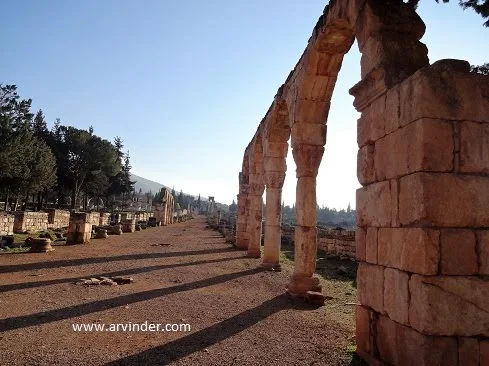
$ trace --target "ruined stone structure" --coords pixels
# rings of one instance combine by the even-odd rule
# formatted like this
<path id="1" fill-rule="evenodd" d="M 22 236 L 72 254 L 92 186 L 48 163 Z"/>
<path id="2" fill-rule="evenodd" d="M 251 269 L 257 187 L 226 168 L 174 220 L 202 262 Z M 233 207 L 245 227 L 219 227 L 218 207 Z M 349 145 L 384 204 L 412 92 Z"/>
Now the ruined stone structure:
<path id="1" fill-rule="evenodd" d="M 65 210 L 51 209 L 47 210 L 48 216 L 48 229 L 54 229 L 65 228 L 69 226 L 70 214 L 70 212 Z"/>
<path id="2" fill-rule="evenodd" d="M 90 242 L 92 230 L 91 215 L 90 213 L 80 212 L 71 213 L 70 217 L 70 221 L 68 229 L 67 236 L 66 244 L 86 244 Z"/>
<path id="3" fill-rule="evenodd" d="M 109 224 L 110 220 L 110 213 L 106 212 L 101 212 L 100 215 L 98 226 L 105 226 Z"/>
<path id="4" fill-rule="evenodd" d="M 51 245 L 51 240 L 48 238 L 30 238 L 29 242 L 31 246 L 29 252 L 34 253 L 38 253 L 49 252 L 54 251 L 54 247 L 53 249 Z"/>
<path id="5" fill-rule="evenodd" d="M 259 256 L 263 190 L 267 190 L 264 264 L 277 265 L 279 260 L 281 191 L 286 169 L 285 162 L 290 136 L 297 177 L 296 204 L 298 223 L 295 230 L 295 268 L 287 289 L 291 295 L 307 297 L 307 291 L 318 290 L 318 280 L 314 278 L 316 258 L 316 178 L 326 142 L 326 123 L 334 86 L 344 56 L 356 38 L 361 54 L 361 81 L 350 90 L 357 110 L 361 112 L 357 132 L 359 145 L 357 175 L 362 187 L 357 192 L 357 257 L 360 262 L 357 279 L 358 295 L 356 340 L 358 353 L 372 365 L 489 365 L 489 280 L 483 276 L 489 273 L 489 113 L 489 77 L 470 73 L 468 62 L 448 60 L 429 65 L 426 46 L 420 42 L 426 27 L 413 9 L 399 0 L 332 0 L 320 18 L 300 60 L 280 89 L 245 152 L 239 179 L 237 245 L 253 256 Z"/>
<path id="6" fill-rule="evenodd" d="M 6 214 L 0 214 L 0 236 L 3 235 L 11 235 L 13 234 L 14 222 L 14 215 Z"/>
<path id="7" fill-rule="evenodd" d="M 166 188 L 162 188 L 161 192 L 162 204 L 156 206 L 156 210 L 154 214 L 158 221 L 161 221 L 161 225 L 169 225 L 174 222 L 174 218 L 173 214 L 175 206 L 174 198 L 170 191 Z"/>
<path id="8" fill-rule="evenodd" d="M 136 219 L 133 214 L 132 217 L 130 218 L 121 220 L 122 230 L 122 232 L 130 233 L 135 232 L 136 228 Z"/>
<path id="9" fill-rule="evenodd" d="M 211 196 L 209 196 L 208 199 L 207 211 L 207 215 L 211 215 L 214 214 L 217 208 L 216 207 L 215 197 Z"/>
<path id="10" fill-rule="evenodd" d="M 329 254 L 334 255 L 341 257 L 347 257 L 355 260 L 356 250 L 355 231 L 347 230 L 328 230 L 318 229 L 318 235 L 317 242 L 318 248 Z"/>
<path id="11" fill-rule="evenodd" d="M 147 212 L 137 212 L 134 214 L 137 222 L 144 221 L 148 221 L 151 216 L 151 213 Z"/>
<path id="12" fill-rule="evenodd" d="M 99 226 L 100 222 L 100 213 L 98 212 L 91 212 L 90 215 L 90 222 L 92 225 L 93 226 Z"/>
<path id="13" fill-rule="evenodd" d="M 18 211 L 14 213 L 14 226 L 13 231 L 16 233 L 22 233 L 27 232 L 34 233 L 47 230 L 48 228 L 48 213 L 42 212 L 36 212 Z"/>

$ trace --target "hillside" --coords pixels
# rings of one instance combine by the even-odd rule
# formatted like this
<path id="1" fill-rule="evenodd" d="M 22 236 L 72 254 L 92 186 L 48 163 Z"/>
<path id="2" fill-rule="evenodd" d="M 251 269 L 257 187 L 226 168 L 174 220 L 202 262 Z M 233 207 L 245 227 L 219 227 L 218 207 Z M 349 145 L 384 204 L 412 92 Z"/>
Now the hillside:
<path id="1" fill-rule="evenodd" d="M 164 187 L 165 187 L 171 190 L 172 188 L 157 182 L 147 179 L 131 173 L 131 181 L 135 181 L 134 189 L 136 193 L 141 189 L 142 193 L 152 192 L 154 194 L 160 191 Z M 190 195 L 197 199 L 197 196 L 184 192 L 185 195 Z M 202 201 L 207 201 L 207 197 L 206 199 L 203 195 L 201 198 Z M 179 191 L 176 187 L 175 189 L 178 195 Z"/>
<path id="2" fill-rule="evenodd" d="M 168 187 L 162 184 L 136 175 L 131 173 L 131 181 L 135 181 L 136 182 L 134 188 L 135 188 L 135 192 L 139 192 L 141 188 L 142 193 L 152 192 L 154 194 L 160 191 L 163 187 Z"/>

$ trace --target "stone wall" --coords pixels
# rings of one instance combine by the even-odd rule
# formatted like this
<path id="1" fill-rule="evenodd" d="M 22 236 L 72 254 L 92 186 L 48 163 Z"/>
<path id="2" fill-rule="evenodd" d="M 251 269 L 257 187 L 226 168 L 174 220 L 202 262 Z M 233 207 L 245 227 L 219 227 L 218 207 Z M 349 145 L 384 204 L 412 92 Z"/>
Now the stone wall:
<path id="1" fill-rule="evenodd" d="M 146 212 L 137 212 L 134 214 L 136 221 L 136 222 L 143 221 L 148 221 L 149 217 L 150 217 L 150 213 Z"/>
<path id="2" fill-rule="evenodd" d="M 91 212 L 90 215 L 90 221 L 91 225 L 98 226 L 99 226 L 100 222 L 100 213 L 98 212 Z"/>
<path id="3" fill-rule="evenodd" d="M 355 231 L 347 230 L 326 230 L 318 229 L 318 248 L 328 253 L 329 254 L 348 257 L 354 259 L 356 251 L 355 236 Z"/>
<path id="4" fill-rule="evenodd" d="M 0 214 L 0 235 L 9 235 L 13 234 L 14 220 L 14 215 L 6 214 Z"/>
<path id="5" fill-rule="evenodd" d="M 360 262 L 357 274 L 358 302 L 356 321 L 357 352 L 372 364 L 380 360 L 393 365 L 489 365 L 489 223 L 489 85 L 489 77 L 470 73 L 468 62 L 443 60 L 421 70 L 380 96 L 364 109 L 358 123 L 358 178 L 363 187 L 357 191 L 357 257 Z"/>
<path id="6" fill-rule="evenodd" d="M 36 232 L 44 231 L 48 229 L 48 213 L 42 212 L 29 212 L 19 211 L 14 213 L 14 229 L 13 229 L 15 233 L 31 232 L 35 233 Z"/>
<path id="7" fill-rule="evenodd" d="M 120 213 L 121 217 L 121 221 L 128 220 L 132 220 L 134 218 L 135 214 L 131 212 L 122 212 Z"/>
<path id="8" fill-rule="evenodd" d="M 65 210 L 52 209 L 47 211 L 48 213 L 48 229 L 52 229 L 65 228 L 69 226 L 70 214 L 70 212 Z"/>
<path id="9" fill-rule="evenodd" d="M 356 250 L 355 231 L 349 230 L 335 230 L 319 228 L 317 230 L 317 248 L 322 250 L 329 254 L 355 259 Z M 294 244 L 295 231 L 295 227 L 291 225 L 285 224 L 281 226 L 281 234 L 282 244 Z"/>

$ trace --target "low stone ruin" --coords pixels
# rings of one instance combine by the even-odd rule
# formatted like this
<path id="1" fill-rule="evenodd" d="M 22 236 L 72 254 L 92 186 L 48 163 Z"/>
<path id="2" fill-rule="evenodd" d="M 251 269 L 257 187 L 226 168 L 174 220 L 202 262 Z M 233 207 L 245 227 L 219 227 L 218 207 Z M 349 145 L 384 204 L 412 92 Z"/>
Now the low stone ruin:
<path id="1" fill-rule="evenodd" d="M 29 252 L 34 253 L 38 253 L 54 251 L 54 247 L 53 249 L 51 245 L 51 240 L 47 238 L 30 238 L 29 237 L 28 242 L 31 247 L 29 251 Z"/>
<path id="2" fill-rule="evenodd" d="M 131 215 L 131 218 L 123 219 L 121 220 L 122 228 L 122 232 L 131 233 L 136 231 L 135 227 L 136 225 L 136 221 L 135 217 Z"/>
<path id="3" fill-rule="evenodd" d="M 52 229 L 67 228 L 69 225 L 70 216 L 70 212 L 65 210 L 52 209 L 48 210 L 47 209 L 48 217 L 48 224 L 47 228 Z"/>
<path id="4" fill-rule="evenodd" d="M 327 230 L 318 228 L 318 248 L 331 255 L 338 256 L 344 258 L 348 258 L 355 261 L 356 248 L 355 235 L 355 231 L 351 230 Z"/>
<path id="5" fill-rule="evenodd" d="M 92 229 L 91 218 L 91 214 L 82 212 L 78 212 L 76 213 L 72 213 L 70 217 L 70 222 L 68 230 L 67 239 L 66 244 L 86 244 L 90 242 Z"/>
<path id="6" fill-rule="evenodd" d="M 96 230 L 95 238 L 98 239 L 103 239 L 108 237 L 108 234 L 106 229 L 98 228 Z"/>
<path id="7" fill-rule="evenodd" d="M 20 233 L 31 232 L 33 233 L 42 231 L 46 231 L 48 228 L 48 213 L 42 212 L 36 212 L 18 211 L 14 213 L 14 224 L 13 231 L 16 233 Z"/>
<path id="8" fill-rule="evenodd" d="M 9 235 L 13 234 L 14 222 L 14 216 L 12 215 L 7 214 L 3 214 L 1 215 L 0 216 L 0 235 Z"/>

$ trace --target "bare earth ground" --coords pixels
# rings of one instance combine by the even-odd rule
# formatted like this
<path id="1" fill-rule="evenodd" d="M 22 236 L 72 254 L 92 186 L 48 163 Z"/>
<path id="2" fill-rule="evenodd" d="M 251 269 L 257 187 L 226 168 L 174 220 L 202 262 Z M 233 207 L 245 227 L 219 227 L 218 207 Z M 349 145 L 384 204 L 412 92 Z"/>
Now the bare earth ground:
<path id="1" fill-rule="evenodd" d="M 354 329 L 354 305 L 356 294 L 351 280 L 336 274 L 337 264 L 320 259 L 318 265 L 324 276 L 323 293 L 331 297 L 323 308 L 314 308 L 286 295 L 284 289 L 293 264 L 285 260 L 284 269 L 281 273 L 259 271 L 260 260 L 245 258 L 244 253 L 233 248 L 216 232 L 205 228 L 205 220 L 201 217 L 187 222 L 92 241 L 89 245 L 57 246 L 55 251 L 47 254 L 22 253 L 0 255 L 0 365 L 310 365 L 346 365 L 350 363 Z M 159 323 L 190 323 L 192 332 L 73 332 L 72 323 L 136 323 L 145 321 Z M 74 284 L 78 278 L 105 276 L 128 275 L 134 278 L 134 283 L 128 285 L 87 287 Z"/>

